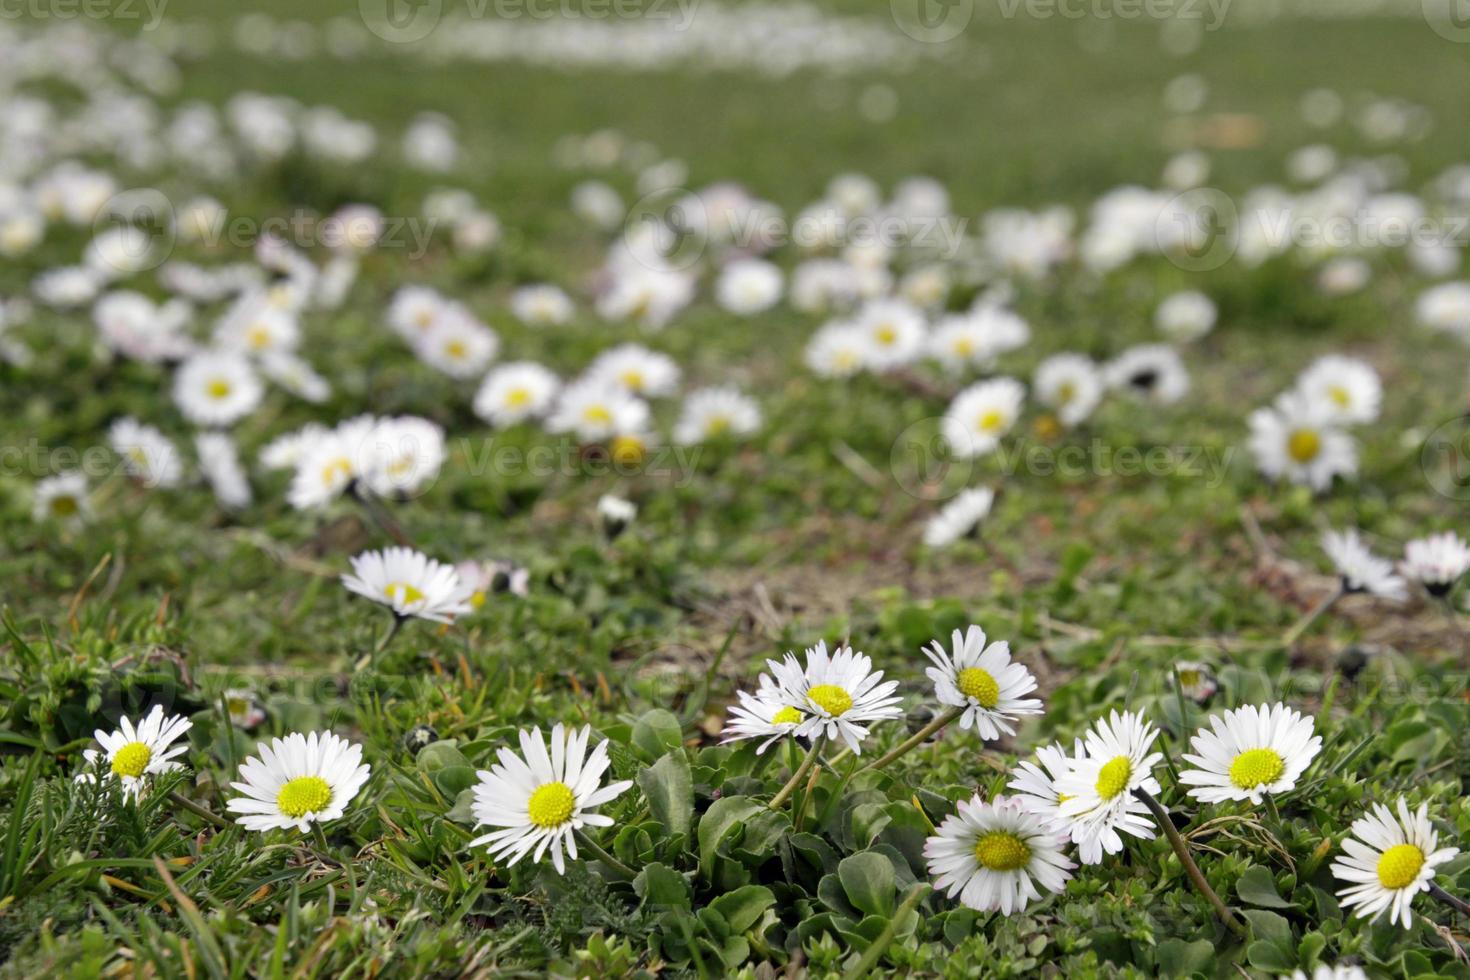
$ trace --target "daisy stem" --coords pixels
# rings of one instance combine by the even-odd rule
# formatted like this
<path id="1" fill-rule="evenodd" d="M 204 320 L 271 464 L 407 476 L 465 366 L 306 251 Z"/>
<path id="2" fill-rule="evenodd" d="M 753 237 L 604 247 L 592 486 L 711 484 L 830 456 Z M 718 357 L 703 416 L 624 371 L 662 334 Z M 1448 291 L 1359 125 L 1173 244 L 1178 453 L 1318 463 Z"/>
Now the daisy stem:
<path id="1" fill-rule="evenodd" d="M 874 768 L 881 768 L 899 758 L 931 737 L 963 714 L 965 706 L 951 708 L 884 755 L 862 767 L 859 771 Z"/>
<path id="2" fill-rule="evenodd" d="M 880 959 L 887 951 L 894 938 L 904 916 L 915 908 L 931 891 L 931 886 L 924 882 L 919 882 L 912 887 L 876 939 L 853 966 L 842 975 L 842 980 L 856 980 L 867 975 L 877 964 Z"/>
<path id="3" fill-rule="evenodd" d="M 1178 832 L 1168 814 L 1159 802 L 1143 788 L 1134 790 L 1136 796 L 1148 807 L 1179 859 L 1194 886 L 1210 903 L 1223 923 L 1240 937 L 1245 937 L 1247 933 L 1244 926 L 1222 901 L 1211 887 L 1190 853 L 1187 843 Z"/>
<path id="4" fill-rule="evenodd" d="M 576 831 L 577 839 L 599 860 L 627 879 L 632 881 L 637 875 L 633 870 L 610 854 L 598 844 L 584 831 Z"/>
<path id="5" fill-rule="evenodd" d="M 413 547 L 411 540 L 406 531 L 377 499 L 366 493 L 360 492 L 354 485 L 351 494 L 371 520 L 389 537 L 397 544 L 404 547 Z"/>
<path id="6" fill-rule="evenodd" d="M 228 821 L 204 807 L 197 804 L 176 791 L 169 791 L 166 797 L 172 802 L 204 820 L 223 830 L 230 829 L 233 825 Z"/>
<path id="7" fill-rule="evenodd" d="M 1288 649 L 1292 648 L 1305 631 L 1309 628 L 1345 594 L 1345 587 L 1340 581 L 1337 587 L 1308 611 L 1288 632 L 1283 638 L 1282 644 Z"/>
<path id="8" fill-rule="evenodd" d="M 1449 893 L 1431 880 L 1428 890 L 1430 895 L 1437 900 L 1452 907 L 1462 915 L 1470 916 L 1470 903 Z"/>
<path id="9" fill-rule="evenodd" d="M 813 738 L 811 746 L 800 765 L 792 775 L 788 781 L 771 801 L 769 805 L 771 809 L 779 809 L 790 797 L 799 785 L 818 758 L 821 747 L 825 739 L 821 734 Z"/>

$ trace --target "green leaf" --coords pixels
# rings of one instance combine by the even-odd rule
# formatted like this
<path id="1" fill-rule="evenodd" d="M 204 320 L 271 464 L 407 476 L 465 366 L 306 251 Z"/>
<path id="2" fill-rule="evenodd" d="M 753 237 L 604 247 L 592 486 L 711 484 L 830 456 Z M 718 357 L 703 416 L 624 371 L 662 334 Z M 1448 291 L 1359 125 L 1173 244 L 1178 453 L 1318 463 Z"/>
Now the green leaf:
<path id="1" fill-rule="evenodd" d="M 450 765 L 442 768 L 433 774 L 433 780 L 438 790 L 448 798 L 455 798 L 462 792 L 473 787 L 477 781 L 477 775 L 475 770 L 469 766 L 457 765 Z"/>
<path id="2" fill-rule="evenodd" d="M 1250 924 L 1252 936 L 1256 939 L 1271 944 L 1290 959 L 1296 945 L 1289 921 L 1274 912 L 1255 910 L 1244 910 L 1243 914 Z"/>
<path id="3" fill-rule="evenodd" d="M 1159 944 L 1156 957 L 1159 974 L 1166 977 L 1185 977 L 1207 972 L 1214 959 L 1216 950 L 1214 944 L 1207 940 L 1198 940 L 1190 943 L 1180 939 L 1170 939 Z"/>
<path id="4" fill-rule="evenodd" d="M 719 897 L 710 902 L 709 908 L 720 912 L 728 923 L 731 933 L 738 935 L 752 927 L 762 916 L 765 910 L 775 903 L 775 895 L 763 885 L 747 885 Z"/>
<path id="5" fill-rule="evenodd" d="M 697 830 L 700 868 L 707 876 L 712 868 L 717 848 L 742 822 L 762 809 L 761 804 L 746 797 L 735 796 L 721 798 L 713 803 L 701 818 Z"/>
<path id="6" fill-rule="evenodd" d="M 687 835 L 692 825 L 694 803 L 692 778 L 688 758 L 680 747 L 667 753 L 652 766 L 639 772 L 637 780 L 653 816 L 669 834 Z"/>
<path id="7" fill-rule="evenodd" d="M 633 727 L 631 738 L 634 746 L 649 759 L 656 759 L 668 752 L 682 747 L 682 730 L 677 718 L 669 711 L 659 708 L 654 708 L 640 716 Z"/>
<path id="8" fill-rule="evenodd" d="M 839 863 L 838 875 L 847 897 L 854 907 L 867 914 L 890 917 L 896 905 L 896 877 L 893 866 L 888 857 L 880 853 L 865 851 L 850 856 Z"/>
<path id="9" fill-rule="evenodd" d="M 442 769 L 453 766 L 469 767 L 470 763 L 452 740 L 442 740 L 431 743 L 419 751 L 416 757 L 416 765 L 423 772 L 432 774 Z"/>
<path id="10" fill-rule="evenodd" d="M 646 906 L 686 909 L 690 907 L 690 888 L 688 882 L 680 872 L 666 865 L 655 862 L 644 866 L 633 882 L 634 891 Z"/>
<path id="11" fill-rule="evenodd" d="M 1262 939 L 1251 943 L 1247 949 L 1247 957 L 1251 965 L 1259 969 L 1275 973 L 1288 973 L 1296 967 L 1295 958 L 1274 943 Z"/>
<path id="12" fill-rule="evenodd" d="M 1291 908 L 1292 904 L 1279 896 L 1274 878 L 1269 870 L 1263 866 L 1253 865 L 1245 870 L 1237 881 L 1235 887 L 1236 892 L 1240 899 L 1248 904 L 1264 908 L 1281 909 Z"/>

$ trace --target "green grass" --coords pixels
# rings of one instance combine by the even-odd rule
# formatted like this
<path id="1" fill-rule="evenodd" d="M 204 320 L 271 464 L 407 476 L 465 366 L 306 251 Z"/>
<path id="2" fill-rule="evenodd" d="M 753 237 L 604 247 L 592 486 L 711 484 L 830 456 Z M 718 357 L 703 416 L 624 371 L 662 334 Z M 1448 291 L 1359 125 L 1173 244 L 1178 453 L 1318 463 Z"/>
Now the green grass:
<path id="1" fill-rule="evenodd" d="M 1328 302 L 1294 260 L 1194 276 L 1162 261 L 1135 263 L 1097 286 L 1075 270 L 1017 300 L 1037 339 L 1001 367 L 1020 377 L 1060 349 L 1106 356 L 1151 337 L 1154 299 L 1173 288 L 1205 287 L 1222 307 L 1217 332 L 1186 355 L 1196 390 L 1173 411 L 1110 402 L 1071 443 L 1196 452 L 1227 465 L 1208 476 L 1004 473 L 995 456 L 949 478 L 1001 490 L 983 540 L 935 555 L 917 545 L 934 503 L 906 493 L 890 469 L 898 432 L 928 433 L 945 404 L 877 379 L 823 382 L 801 368 L 800 351 L 817 321 L 788 311 L 737 322 L 703 299 L 648 343 L 675 356 L 692 384 L 734 380 L 760 397 L 767 425 L 749 445 L 708 448 L 671 476 L 483 472 L 488 447 L 553 444 L 541 434 L 492 435 L 468 410 L 472 392 L 415 363 L 380 323 L 387 299 L 402 282 L 427 282 L 467 302 L 502 334 L 503 350 L 573 374 L 606 346 L 645 335 L 587 313 L 557 332 L 524 329 L 504 309 L 513 284 L 550 279 L 581 295 L 603 245 L 565 212 L 574 175 L 548 163 L 557 138 L 610 125 L 688 162 L 693 186 L 733 178 L 791 210 L 818 195 L 832 174 L 857 169 L 885 183 L 921 171 L 945 181 L 962 216 L 1001 205 L 1086 204 L 1116 183 L 1154 184 L 1164 161 L 1162 86 L 1186 70 L 1211 81 L 1209 110 L 1259 115 L 1262 144 L 1213 154 L 1215 184 L 1234 192 L 1280 177 L 1287 152 L 1322 137 L 1347 154 L 1378 152 L 1345 127 L 1319 138 L 1296 121 L 1299 95 L 1318 85 L 1411 98 L 1438 122 L 1426 140 L 1399 148 L 1417 188 L 1464 153 L 1457 129 L 1470 63 L 1416 19 L 1235 26 L 1184 59 L 1161 54 L 1154 26 L 1117 23 L 1110 48 L 1089 52 L 1071 21 L 976 23 L 972 56 L 899 77 L 566 74 L 509 66 L 404 67 L 396 60 L 270 64 L 225 50 L 187 66 L 178 96 L 220 102 L 244 87 L 334 106 L 395 136 L 417 110 L 436 108 L 460 122 L 470 165 L 447 182 L 470 189 L 505 223 L 508 241 L 487 261 L 374 254 L 344 311 L 307 320 L 305 355 L 335 382 L 332 401 L 315 409 L 276 394 L 236 432 L 247 460 L 276 433 L 365 411 L 424 414 L 450 431 L 452 458 L 430 491 L 394 511 L 420 549 L 440 558 L 506 556 L 531 567 L 531 596 L 496 600 L 452 629 L 413 622 L 370 669 L 354 670 L 386 623 L 335 581 L 351 554 L 389 542 L 345 502 L 323 515 L 290 511 L 282 478 L 256 479 L 257 503 L 228 517 L 202 488 L 148 493 L 114 477 L 98 489 L 96 523 L 76 534 L 29 520 L 30 474 L 0 474 L 0 571 L 8 632 L 0 646 L 0 972 L 18 976 L 492 976 L 757 975 L 758 964 L 831 977 L 860 966 L 896 976 L 1262 976 L 1349 958 L 1391 977 L 1470 975 L 1424 917 L 1408 932 L 1346 918 L 1336 906 L 1329 856 L 1370 800 L 1429 801 L 1441 831 L 1463 843 L 1469 830 L 1465 627 L 1431 607 L 1347 603 L 1291 650 L 1280 639 L 1327 581 L 1316 541 L 1321 527 L 1358 525 L 1384 548 L 1463 521 L 1464 505 L 1434 493 L 1419 466 L 1419 436 L 1464 410 L 1465 350 L 1413 326 L 1410 306 L 1423 283 L 1385 259 L 1366 295 Z M 1215 890 L 1250 919 L 1248 942 L 1222 931 L 1163 840 L 1139 843 L 1020 916 L 978 915 L 914 888 L 923 836 L 964 796 L 1001 791 L 1005 765 L 1125 704 L 1150 714 L 1174 763 L 1208 710 L 1180 701 L 1169 679 L 1176 660 L 1208 660 L 1223 682 L 1211 709 L 1281 697 L 1315 716 L 1327 748 L 1276 818 L 1246 806 L 1198 807 L 1163 768 L 1164 794 Z M 772 655 L 845 638 L 903 684 L 914 730 L 931 711 L 919 647 L 976 621 L 1037 672 L 1048 714 L 986 752 L 960 732 L 912 753 L 879 774 L 822 769 L 799 819 L 725 801 L 769 798 L 795 761 L 715 745 L 725 708 Z M 615 776 L 645 781 L 611 805 L 606 847 L 642 875 L 630 884 L 608 866 L 498 868 L 476 848 L 461 794 L 519 727 L 586 722 L 612 741 Z M 226 723 L 220 696 L 238 686 L 257 690 L 269 714 L 257 736 L 329 726 L 363 744 L 373 780 L 325 840 L 219 829 L 167 801 L 169 787 L 217 814 L 254 739 Z M 41 313 L 22 335 L 38 353 L 31 372 L 0 366 L 0 446 L 100 446 L 109 420 L 131 412 L 186 440 L 160 371 L 100 360 L 87 317 Z M 1317 356 L 1338 349 L 1372 360 L 1387 385 L 1384 420 L 1363 433 L 1361 479 L 1322 498 L 1264 484 L 1244 451 L 1245 419 Z M 73 782 L 94 729 L 156 702 L 192 716 L 190 771 L 131 805 Z M 242 214 L 369 199 L 390 215 L 414 215 L 432 181 L 389 163 L 346 170 L 297 159 L 214 192 Z M 22 292 L 38 267 L 73 260 L 84 239 L 73 233 L 0 270 L 0 296 Z M 593 509 L 604 492 L 628 494 L 642 511 L 626 536 L 604 542 Z M 876 80 L 894 87 L 901 111 L 886 125 L 863 122 L 855 101 Z M 1418 908 L 1465 942 L 1464 922 L 1422 898 Z M 657 802 L 683 772 L 692 813 Z M 171 197 L 199 189 L 177 174 L 156 181 Z M 236 8 L 212 2 L 178 14 L 221 18 Z M 880 750 L 903 739 L 894 723 L 873 733 Z M 1463 855 L 1439 881 L 1470 884 Z M 409 736 L 423 725 L 440 741 L 420 751 Z M 1369 651 L 1360 674 L 1341 669 L 1355 651 Z"/>

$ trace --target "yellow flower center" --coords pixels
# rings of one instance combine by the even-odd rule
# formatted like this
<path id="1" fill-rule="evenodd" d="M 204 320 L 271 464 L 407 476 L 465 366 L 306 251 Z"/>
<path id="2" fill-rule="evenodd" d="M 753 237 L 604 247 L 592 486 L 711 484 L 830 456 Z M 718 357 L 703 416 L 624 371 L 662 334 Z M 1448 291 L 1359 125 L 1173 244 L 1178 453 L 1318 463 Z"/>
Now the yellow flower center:
<path id="1" fill-rule="evenodd" d="M 1274 782 L 1279 779 L 1284 771 L 1284 761 L 1278 753 L 1271 749 L 1250 749 L 1238 755 L 1231 765 L 1229 771 L 1231 782 L 1240 789 L 1249 789 Z"/>
<path id="2" fill-rule="evenodd" d="M 232 386 L 227 379 L 217 378 L 210 381 L 206 387 L 207 394 L 212 398 L 216 400 L 221 400 L 229 396 L 232 391 Z"/>
<path id="3" fill-rule="evenodd" d="M 229 714 L 233 716 L 243 716 L 248 712 L 251 706 L 251 702 L 246 699 L 245 698 L 230 698 L 226 700 L 226 708 Z"/>
<path id="4" fill-rule="evenodd" d="M 525 388 L 515 388 L 507 393 L 505 400 L 508 407 L 517 408 L 526 406 L 531 400 L 531 394 L 529 390 Z"/>
<path id="5" fill-rule="evenodd" d="M 892 345 L 897 339 L 897 332 L 890 324 L 882 324 L 874 331 L 874 336 L 878 343 L 884 346 Z"/>
<path id="6" fill-rule="evenodd" d="M 1338 385 L 1333 385 L 1328 388 L 1328 394 L 1331 400 L 1338 406 L 1342 408 L 1348 408 L 1351 402 L 1351 398 L 1348 391 L 1345 387 Z"/>
<path id="7" fill-rule="evenodd" d="M 993 831 L 980 836 L 975 847 L 975 856 L 982 866 L 992 871 L 1014 871 L 1026 866 L 1031 856 L 1031 850 L 1027 843 L 1013 833 L 1002 831 Z"/>
<path id="8" fill-rule="evenodd" d="M 247 343 L 252 349 L 260 350 L 269 346 L 271 342 L 271 333 L 265 326 L 257 324 L 248 329 L 246 336 Z"/>
<path id="9" fill-rule="evenodd" d="M 143 774 L 151 760 L 152 752 L 149 746 L 142 742 L 132 742 L 125 745 L 114 754 L 111 765 L 112 772 L 119 777 L 137 778 Z"/>
<path id="10" fill-rule="evenodd" d="M 586 422 L 605 425 L 611 423 L 612 419 L 612 415 L 610 411 L 606 406 L 600 405 L 593 405 L 586 408 L 583 413 L 583 417 Z"/>
<path id="11" fill-rule="evenodd" d="M 957 678 L 957 686 L 962 694 L 977 701 L 983 708 L 994 708 L 999 700 L 999 686 L 994 677 L 982 668 L 970 667 L 959 671 Z"/>
<path id="12" fill-rule="evenodd" d="M 705 426 L 707 434 L 712 437 L 716 437 L 727 433 L 731 427 L 731 421 L 728 416 L 720 415 L 714 415 L 707 419 Z"/>
<path id="13" fill-rule="evenodd" d="M 1076 394 L 1076 386 L 1071 382 L 1063 382 L 1058 388 L 1056 394 L 1057 402 L 1061 405 L 1065 405 L 1071 402 Z"/>
<path id="14" fill-rule="evenodd" d="M 528 801 L 528 813 L 531 821 L 535 826 L 545 829 L 558 827 L 566 823 L 571 817 L 575 804 L 574 794 L 568 786 L 560 782 L 553 782 L 542 785 L 533 792 Z"/>
<path id="15" fill-rule="evenodd" d="M 851 709 L 853 703 L 850 694 L 836 685 L 824 684 L 812 687 L 808 692 L 808 698 L 813 704 L 822 709 L 829 715 L 833 717 L 840 717 Z"/>
<path id="16" fill-rule="evenodd" d="M 464 358 L 468 352 L 467 345 L 461 340 L 455 339 L 447 342 L 444 349 L 447 356 L 454 360 L 459 360 Z"/>
<path id="17" fill-rule="evenodd" d="M 421 330 L 427 329 L 435 321 L 435 315 L 433 311 L 429 309 L 423 309 L 414 314 L 413 319 L 414 324 Z"/>
<path id="18" fill-rule="evenodd" d="M 1004 413 L 998 410 L 991 409 L 982 414 L 977 423 L 980 430 L 986 432 L 994 432 L 1000 429 L 1004 423 L 1006 417 Z"/>
<path id="19" fill-rule="evenodd" d="M 486 600 L 486 593 L 482 590 L 478 590 L 472 593 L 469 602 L 473 608 L 478 609 L 482 607 Z"/>
<path id="20" fill-rule="evenodd" d="M 329 486 L 334 485 L 339 481 L 350 478 L 352 471 L 351 461 L 344 457 L 339 457 L 326 464 L 322 469 L 322 483 Z"/>
<path id="21" fill-rule="evenodd" d="M 80 510 L 78 502 L 73 496 L 59 496 L 52 499 L 50 503 L 50 510 L 53 516 L 60 518 L 67 518 L 75 516 Z"/>
<path id="22" fill-rule="evenodd" d="M 395 582 L 387 585 L 383 591 L 390 601 L 400 602 L 406 605 L 425 600 L 425 595 L 421 590 L 406 582 Z"/>
<path id="23" fill-rule="evenodd" d="M 1292 432 L 1289 437 L 1287 447 L 1289 455 L 1298 463 L 1307 463 L 1317 457 L 1321 447 L 1321 438 L 1315 430 L 1307 429 L 1300 429 Z"/>
<path id="24" fill-rule="evenodd" d="M 1180 685 L 1186 688 L 1193 687 L 1199 684 L 1201 679 L 1198 671 L 1192 670 L 1181 670 L 1177 672 Z"/>
<path id="25" fill-rule="evenodd" d="M 772 716 L 772 724 L 776 725 L 791 724 L 799 724 L 802 720 L 802 714 L 799 709 L 791 706 L 787 706 L 782 708 Z"/>
<path id="26" fill-rule="evenodd" d="M 611 442 L 610 447 L 611 455 L 616 462 L 623 465 L 635 465 L 643 459 L 646 448 L 642 440 L 635 436 L 628 435 L 616 436 Z"/>
<path id="27" fill-rule="evenodd" d="M 308 814 L 318 812 L 330 804 L 332 797 L 331 787 L 325 780 L 317 776 L 303 776 L 290 780 L 283 785 L 278 793 L 277 804 L 282 813 L 293 818 L 300 818 Z"/>
<path id="28" fill-rule="evenodd" d="M 1377 864 L 1377 873 L 1381 884 L 1388 889 L 1402 889 L 1413 883 L 1417 878 L 1425 859 L 1422 850 L 1414 845 L 1405 843 L 1394 846 L 1384 851 Z"/>
<path id="29" fill-rule="evenodd" d="M 1118 756 L 1101 766 L 1096 784 L 1096 792 L 1105 800 L 1113 799 L 1125 790 L 1132 773 L 1132 760 L 1127 756 Z"/>
<path id="30" fill-rule="evenodd" d="M 974 341 L 970 338 L 966 337 L 962 337 L 955 340 L 953 344 L 953 350 L 956 355 L 960 357 L 968 357 L 974 352 L 975 346 Z"/>
<path id="31" fill-rule="evenodd" d="M 844 371 L 855 368 L 859 362 L 858 354 L 854 351 L 850 350 L 842 350 L 835 353 L 833 357 L 833 364 L 836 369 Z"/>
<path id="32" fill-rule="evenodd" d="M 622 373 L 620 377 L 624 386 L 634 391 L 641 391 L 644 385 L 644 381 L 643 372 L 636 370 L 627 370 Z"/>

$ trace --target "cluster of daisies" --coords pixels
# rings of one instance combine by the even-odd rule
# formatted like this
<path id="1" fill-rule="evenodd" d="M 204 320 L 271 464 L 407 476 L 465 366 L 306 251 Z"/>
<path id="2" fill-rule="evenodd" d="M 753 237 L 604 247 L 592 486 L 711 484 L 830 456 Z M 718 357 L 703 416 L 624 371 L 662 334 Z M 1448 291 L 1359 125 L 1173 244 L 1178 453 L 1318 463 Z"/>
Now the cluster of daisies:
<path id="1" fill-rule="evenodd" d="M 1335 354 L 1321 357 L 1300 374 L 1292 388 L 1278 396 L 1272 406 L 1256 410 L 1249 418 L 1250 434 L 1249 447 L 1260 471 L 1269 478 L 1307 486 L 1317 492 L 1327 491 L 1336 478 L 1350 479 L 1356 475 L 1358 464 L 1357 444 L 1349 430 L 1352 426 L 1370 424 L 1379 418 L 1383 387 L 1374 368 L 1360 360 Z"/>
<path id="2" fill-rule="evenodd" d="M 1449 602 L 1456 587 L 1470 567 L 1470 544 L 1453 532 L 1444 532 L 1409 541 L 1404 547 L 1403 557 L 1396 563 L 1375 553 L 1357 530 L 1352 528 L 1345 530 L 1328 529 L 1321 537 L 1322 549 L 1332 563 L 1339 581 L 1339 588 L 1329 596 L 1329 603 L 1344 594 L 1362 593 L 1393 602 L 1402 602 L 1409 597 L 1409 583 L 1418 583 L 1432 599 Z M 1325 604 L 1317 612 L 1325 611 Z"/>

